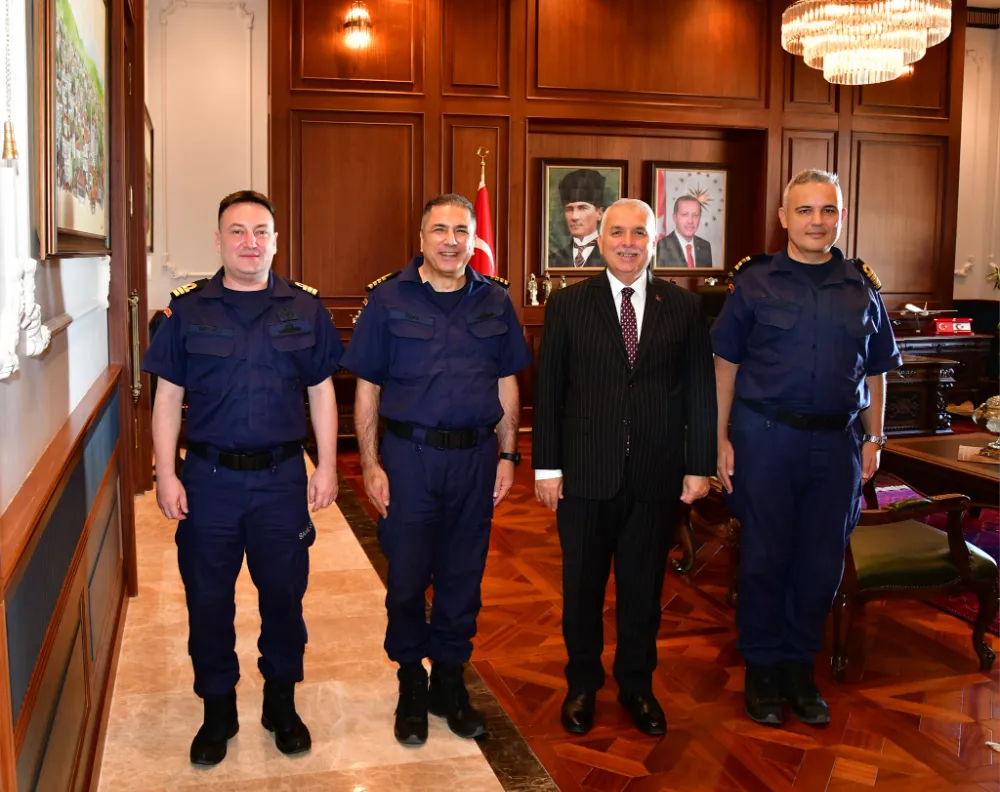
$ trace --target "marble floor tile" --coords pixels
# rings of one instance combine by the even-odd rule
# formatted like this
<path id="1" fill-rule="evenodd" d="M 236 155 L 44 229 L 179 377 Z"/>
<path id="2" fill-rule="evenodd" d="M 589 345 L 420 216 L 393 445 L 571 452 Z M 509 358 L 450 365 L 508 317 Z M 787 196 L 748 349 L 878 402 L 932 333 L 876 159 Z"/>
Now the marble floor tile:
<path id="1" fill-rule="evenodd" d="M 313 515 L 318 537 L 310 553 L 310 580 L 303 606 L 309 635 L 304 663 L 306 680 L 296 690 L 297 708 L 313 735 L 313 750 L 294 759 L 280 754 L 260 721 L 263 682 L 256 667 L 260 624 L 256 591 L 245 564 L 236 584 L 236 649 L 242 676 L 237 688 L 240 731 L 230 743 L 226 760 L 214 769 L 193 768 L 188 761 L 189 744 L 201 722 L 202 704 L 192 691 L 193 675 L 187 651 L 187 611 L 173 537 L 176 526 L 161 516 L 152 493 L 136 499 L 139 593 L 128 608 L 101 769 L 99 792 L 255 792 L 295 790 L 452 790 L 493 792 L 502 789 L 476 743 L 453 736 L 443 720 L 431 716 L 429 743 L 418 748 L 400 746 L 391 733 L 397 691 L 396 668 L 384 655 L 385 588 L 337 506 Z"/>

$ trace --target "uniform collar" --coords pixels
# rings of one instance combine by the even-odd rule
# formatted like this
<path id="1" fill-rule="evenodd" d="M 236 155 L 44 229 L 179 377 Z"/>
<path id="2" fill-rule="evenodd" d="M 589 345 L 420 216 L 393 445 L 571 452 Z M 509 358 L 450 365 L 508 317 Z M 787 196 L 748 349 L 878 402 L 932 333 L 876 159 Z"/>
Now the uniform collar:
<path id="1" fill-rule="evenodd" d="M 223 284 L 224 268 L 220 267 L 216 274 L 211 278 L 201 291 L 201 297 L 208 299 L 219 299 L 223 297 L 225 290 Z M 294 297 L 294 293 L 284 278 L 276 277 L 272 269 L 268 274 L 268 286 L 274 298 L 289 298 Z"/>
<path id="2" fill-rule="evenodd" d="M 423 285 L 423 282 L 418 271 L 424 260 L 422 254 L 418 254 L 411 259 L 410 263 L 406 266 L 398 277 L 399 281 L 404 282 L 408 281 Z M 472 285 L 470 291 L 477 290 L 481 285 L 489 282 L 486 278 L 476 271 L 471 266 L 467 265 L 465 271 L 465 275 L 467 282 L 467 286 L 471 281 Z"/>
<path id="3" fill-rule="evenodd" d="M 834 266 L 825 281 L 823 285 L 849 281 L 862 282 L 863 278 L 859 270 L 847 261 L 839 248 L 833 247 L 831 251 L 832 257 L 828 263 L 838 262 L 839 266 Z M 772 257 L 774 271 L 795 272 L 799 263 L 788 257 L 787 246 Z"/>

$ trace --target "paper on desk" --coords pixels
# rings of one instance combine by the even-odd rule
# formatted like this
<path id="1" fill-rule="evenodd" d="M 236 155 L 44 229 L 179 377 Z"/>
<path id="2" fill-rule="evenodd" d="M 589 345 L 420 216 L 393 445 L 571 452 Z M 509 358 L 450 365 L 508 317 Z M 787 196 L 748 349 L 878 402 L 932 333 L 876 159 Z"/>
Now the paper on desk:
<path id="1" fill-rule="evenodd" d="M 1000 464 L 1000 460 L 993 459 L 980 455 L 981 447 L 960 446 L 958 452 L 958 461 L 980 463 L 992 465 Z"/>

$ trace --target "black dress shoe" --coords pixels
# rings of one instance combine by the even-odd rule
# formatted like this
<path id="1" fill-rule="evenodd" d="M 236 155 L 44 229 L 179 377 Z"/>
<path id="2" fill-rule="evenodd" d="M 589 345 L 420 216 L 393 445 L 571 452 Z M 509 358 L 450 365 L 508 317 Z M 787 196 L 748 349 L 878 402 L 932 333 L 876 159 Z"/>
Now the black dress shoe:
<path id="1" fill-rule="evenodd" d="M 265 729 L 274 733 L 276 746 L 283 754 L 292 755 L 303 753 L 311 750 L 311 736 L 308 729 L 297 714 L 294 702 L 294 683 L 280 683 L 265 681 L 262 717 L 261 722 Z"/>
<path id="2" fill-rule="evenodd" d="M 819 726 L 827 725 L 831 721 L 829 708 L 814 682 L 814 670 L 812 664 L 788 663 L 783 666 L 781 677 L 781 696 L 788 703 L 793 715 L 805 724 Z"/>
<path id="3" fill-rule="evenodd" d="M 596 693 L 592 692 L 577 692 L 570 691 L 563 702 L 561 712 L 561 724 L 566 731 L 575 734 L 585 734 L 591 730 L 594 722 Z"/>
<path id="4" fill-rule="evenodd" d="M 426 742 L 428 733 L 428 674 L 421 663 L 401 665 L 397 673 L 399 684 L 399 694 L 394 723 L 394 735 L 398 742 L 405 745 L 421 745 Z"/>
<path id="5" fill-rule="evenodd" d="M 458 736 L 469 739 L 486 735 L 486 719 L 471 704 L 463 676 L 463 664 L 447 664 L 435 662 L 432 666 L 428 698 L 428 709 L 431 714 L 446 718 L 450 730 Z"/>
<path id="6" fill-rule="evenodd" d="M 191 745 L 190 752 L 190 759 L 193 764 L 201 766 L 216 766 L 226 757 L 228 740 L 235 736 L 239 729 L 236 704 L 236 693 L 234 692 L 222 697 L 204 699 L 204 720 Z"/>
<path id="7" fill-rule="evenodd" d="M 666 717 L 660 705 L 652 693 L 628 694 L 620 693 L 618 701 L 626 709 L 635 725 L 642 733 L 652 736 L 659 736 L 665 734 L 667 727 Z"/>
<path id="8" fill-rule="evenodd" d="M 745 675 L 745 712 L 755 722 L 767 725 L 780 725 L 784 720 L 784 707 L 780 688 L 781 667 L 777 665 L 761 665 L 747 664 Z"/>

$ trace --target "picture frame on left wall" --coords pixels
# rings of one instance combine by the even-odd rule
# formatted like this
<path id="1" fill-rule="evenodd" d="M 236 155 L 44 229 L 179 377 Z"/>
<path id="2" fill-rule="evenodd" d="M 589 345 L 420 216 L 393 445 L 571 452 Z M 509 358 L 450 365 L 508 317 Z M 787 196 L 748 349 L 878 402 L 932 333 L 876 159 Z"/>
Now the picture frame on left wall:
<path id="1" fill-rule="evenodd" d="M 106 0 L 36 0 L 33 44 L 36 82 L 34 93 L 36 103 L 34 141 L 38 167 L 35 185 L 36 225 L 39 259 L 110 254 L 109 153 L 109 14 Z"/>

